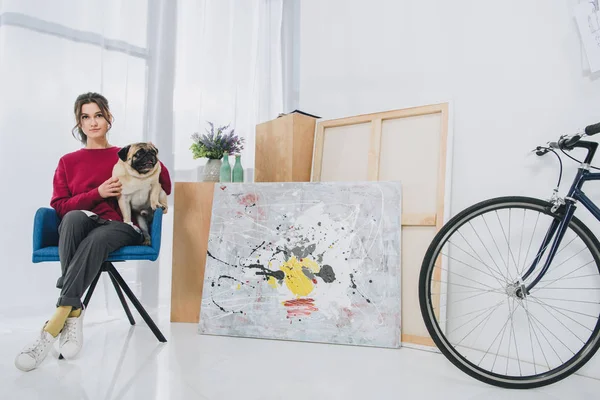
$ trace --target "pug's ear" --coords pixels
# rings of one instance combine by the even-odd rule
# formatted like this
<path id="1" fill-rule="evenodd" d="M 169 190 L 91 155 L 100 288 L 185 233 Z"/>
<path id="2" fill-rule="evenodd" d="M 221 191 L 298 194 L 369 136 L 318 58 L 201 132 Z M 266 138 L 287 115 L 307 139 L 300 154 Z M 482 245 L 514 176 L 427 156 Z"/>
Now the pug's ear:
<path id="1" fill-rule="evenodd" d="M 119 158 L 123 161 L 125 161 L 127 160 L 127 156 L 131 146 L 129 145 L 128 145 L 119 150 L 118 154 Z"/>
<path id="2" fill-rule="evenodd" d="M 148 143 L 155 151 L 157 155 L 159 151 L 158 149 L 152 142 L 148 142 Z"/>

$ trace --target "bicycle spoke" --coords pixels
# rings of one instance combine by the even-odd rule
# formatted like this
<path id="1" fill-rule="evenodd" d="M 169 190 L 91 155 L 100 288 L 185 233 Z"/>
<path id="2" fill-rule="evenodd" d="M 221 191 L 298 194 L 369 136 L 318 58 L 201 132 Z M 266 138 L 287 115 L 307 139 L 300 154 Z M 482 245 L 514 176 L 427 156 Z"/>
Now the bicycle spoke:
<path id="1" fill-rule="evenodd" d="M 538 224 L 541 213 L 538 213 L 538 214 L 532 235 L 530 241 L 526 255 L 525 255 L 523 267 L 521 271 L 519 271 L 519 277 L 520 277 L 524 274 L 525 270 L 526 267 L 527 269 L 527 263 L 528 255 L 532 245 L 534 236 L 537 229 Z"/>
<path id="2" fill-rule="evenodd" d="M 585 329 L 586 329 L 591 332 L 593 332 L 593 330 L 588 327 L 584 325 L 580 322 L 556 309 L 558 313 L 562 314 L 564 316 L 572 321 L 576 323 Z M 530 300 L 535 302 L 541 306 L 546 305 L 555 309 L 554 307 L 544 302 L 539 300 L 539 298 L 529 298 Z"/>
<path id="3" fill-rule="evenodd" d="M 508 274 L 508 265 L 504 260 L 502 256 L 502 254 L 496 241 L 496 240 L 491 232 L 491 231 L 487 222 L 484 215 L 480 215 L 483 220 L 492 239 L 500 257 L 503 263 L 506 267 L 507 272 L 507 276 L 511 282 L 512 278 Z"/>
<path id="4" fill-rule="evenodd" d="M 498 333 L 480 360 L 477 365 L 479 366 L 489 352 L 489 351 L 493 346 L 497 339 L 499 337 L 501 332 L 499 331 Z M 505 333 L 505 328 L 507 324 L 509 319 L 507 319 L 501 331 Z M 503 333 L 498 350 L 498 352 L 500 347 L 503 340 L 504 335 Z M 494 364 L 492 366 L 492 371 L 495 364 L 494 360 Z M 496 356 L 495 360 L 496 360 L 498 353 L 497 354 L 496 352 Z"/>
<path id="5" fill-rule="evenodd" d="M 500 268 L 496 262 L 495 261 L 489 250 L 475 229 L 472 225 L 471 221 L 468 222 L 471 227 L 488 254 L 493 262 L 497 269 L 497 272 L 503 277 L 506 282 L 508 282 L 508 280 L 506 276 L 500 272 Z"/>
<path id="6" fill-rule="evenodd" d="M 453 316 L 450 318 L 448 318 L 444 321 L 440 321 L 446 323 L 450 321 L 456 320 L 456 319 L 465 317 L 465 316 L 474 314 L 475 313 L 482 312 L 484 313 L 499 305 L 505 301 L 506 300 L 502 300 L 494 305 L 486 308 L 473 311 L 462 314 L 458 316 Z M 455 329 L 456 330 L 465 325 L 461 325 L 461 326 Z M 451 334 L 454 330 L 450 332 Z M 469 320 L 467 323 L 470 322 Z"/>
<path id="7" fill-rule="evenodd" d="M 433 280 L 430 282 L 436 282 L 443 283 L 448 285 L 457 286 L 473 289 L 486 292 L 489 292 L 489 290 L 485 291 L 487 290 L 481 288 L 455 283 L 450 282 L 446 281 L 437 280 Z M 497 289 L 496 289 L 492 288 L 492 291 L 499 290 Z"/>
<path id="8" fill-rule="evenodd" d="M 494 275 L 489 274 L 485 272 L 480 269 L 473 266 L 441 252 L 442 255 L 444 255 L 449 258 L 475 270 L 483 274 L 491 277 L 495 279 L 502 286 L 502 282 Z M 484 266 L 485 265 L 491 273 L 491 269 L 484 263 L 480 260 L 474 257 L 458 246 L 450 241 L 448 241 L 448 243 L 454 246 L 477 261 L 481 262 Z"/>
<path id="9" fill-rule="evenodd" d="M 502 273 L 499 271 L 492 268 L 488 264 L 483 261 L 483 259 L 470 243 L 464 236 L 460 230 L 456 231 L 463 239 L 475 254 L 481 263 L 487 267 L 490 272 L 490 273 L 495 272 L 497 272 L 500 276 L 502 278 L 506 280 Z M 491 276 L 496 277 L 496 274 Z M 447 241 L 451 243 L 452 244 L 449 240 Z"/>
<path id="10" fill-rule="evenodd" d="M 487 287 L 485 288 L 489 288 L 493 290 L 497 290 L 497 289 L 490 286 L 474 280 L 470 278 L 464 276 L 455 272 L 448 270 L 445 271 L 449 273 L 458 276 L 475 283 Z"/>
<path id="11" fill-rule="evenodd" d="M 440 307 L 440 308 L 449 306 L 450 305 L 470 299 L 483 295 L 494 291 L 489 291 L 483 292 L 476 295 L 470 296 L 462 299 L 456 300 L 453 301 L 453 302 L 438 306 Z M 497 293 L 499 292 L 494 292 Z"/>
<path id="12" fill-rule="evenodd" d="M 554 314 L 549 311 L 548 310 L 546 305 L 540 304 L 544 310 L 556 320 L 566 329 L 574 336 L 583 344 L 585 344 L 585 341 L 584 341 L 567 326 L 554 315 Z M 560 314 L 563 315 L 565 314 Z"/>
<path id="13" fill-rule="evenodd" d="M 519 243 L 519 251 L 517 261 L 517 271 L 519 274 L 519 276 L 521 276 L 520 271 L 520 262 L 521 258 L 522 242 L 524 237 L 524 233 L 526 214 L 527 210 L 523 208 L 523 218 L 522 222 L 521 233 Z"/>
<path id="14" fill-rule="evenodd" d="M 524 308 L 528 321 L 530 327 L 530 331 L 533 330 L 533 332 L 536 337 L 537 342 L 539 346 L 549 371 L 551 369 L 550 364 L 544 351 L 536 331 L 531 320 L 531 317 L 528 309 L 527 302 L 525 302 L 525 306 Z M 534 350 L 532 346 L 533 352 L 534 354 Z"/>
<path id="15" fill-rule="evenodd" d="M 483 324 L 483 320 L 482 320 L 466 335 L 456 344 L 456 346 L 460 345 L 461 342 L 468 337 L 482 322 Z M 494 308 L 491 312 L 493 314 L 499 307 L 503 302 L 502 302 Z M 469 321 L 470 322 L 473 320 Z M 463 325 L 464 327 L 464 324 Z"/>
<path id="16" fill-rule="evenodd" d="M 529 317 L 526 311 L 527 320 L 528 318 L 529 335 L 530 343 L 532 351 L 533 363 L 534 368 L 534 372 L 537 374 L 536 362 L 535 357 L 535 349 L 533 343 L 531 324 Z M 525 309 L 526 307 L 528 305 L 525 305 Z"/>
<path id="17" fill-rule="evenodd" d="M 507 273 L 512 279 L 512 275 L 510 275 L 510 258 L 512 258 L 513 262 L 514 263 L 515 263 L 516 270 L 518 271 L 518 267 L 515 260 L 514 255 L 511 250 L 509 237 L 510 239 L 510 208 L 509 211 L 509 225 L 508 236 L 507 236 L 497 211 L 495 213 L 501 228 L 502 232 L 507 243 L 508 248 L 507 259 Z"/>
<path id="18" fill-rule="evenodd" d="M 573 242 L 577 237 L 575 237 L 563 247 L 558 250 L 554 256 L 555 258 Z M 537 257 L 542 255 L 548 247 L 552 245 L 552 241 L 549 241 L 547 245 L 536 254 L 536 255 L 533 259 L 535 260 Z M 561 266 L 562 265 L 568 261 L 568 259 L 555 266 L 553 266 L 553 271 L 555 271 L 557 267 Z M 543 258 L 540 258 L 540 262 L 541 260 Z"/>
<path id="19" fill-rule="evenodd" d="M 556 298 L 552 298 L 535 296 L 534 298 L 537 299 L 552 300 L 557 301 L 572 302 L 590 304 L 594 304 L 599 305 L 600 303 L 599 301 L 591 301 L 577 300 L 573 300 Z"/>
<path id="20" fill-rule="evenodd" d="M 589 265 L 595 262 L 592 260 L 579 267 L 573 271 L 562 276 L 551 281 L 546 285 L 545 285 L 538 289 L 542 289 L 549 286 L 558 281 L 572 274 Z M 539 281 L 538 284 L 542 282 L 544 281 Z"/>

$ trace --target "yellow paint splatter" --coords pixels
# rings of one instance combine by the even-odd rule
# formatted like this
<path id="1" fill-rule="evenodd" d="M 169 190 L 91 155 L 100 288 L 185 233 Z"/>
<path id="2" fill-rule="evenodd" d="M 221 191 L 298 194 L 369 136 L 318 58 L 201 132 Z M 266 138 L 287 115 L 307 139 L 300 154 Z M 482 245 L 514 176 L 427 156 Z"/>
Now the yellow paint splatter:
<path id="1" fill-rule="evenodd" d="M 298 297 L 305 296 L 312 292 L 314 288 L 314 284 L 312 280 L 304 274 L 302 267 L 306 267 L 314 273 L 319 272 L 320 267 L 313 259 L 306 258 L 299 260 L 294 256 L 289 259 L 289 260 L 282 264 L 280 268 L 285 274 L 285 283 L 289 290 Z"/>
<path id="2" fill-rule="evenodd" d="M 241 289 L 241 284 L 238 284 L 236 289 L 239 290 Z"/>
<path id="3" fill-rule="evenodd" d="M 272 276 L 270 276 L 267 283 L 272 287 L 272 288 L 277 289 L 277 280 Z"/>

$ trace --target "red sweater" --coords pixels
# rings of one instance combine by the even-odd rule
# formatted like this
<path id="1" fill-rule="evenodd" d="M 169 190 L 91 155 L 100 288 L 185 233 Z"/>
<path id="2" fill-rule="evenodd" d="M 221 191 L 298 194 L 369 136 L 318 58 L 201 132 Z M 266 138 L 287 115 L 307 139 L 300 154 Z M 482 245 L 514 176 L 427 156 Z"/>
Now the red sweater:
<path id="1" fill-rule="evenodd" d="M 59 161 L 53 180 L 53 195 L 50 203 L 61 219 L 68 212 L 74 210 L 87 210 L 95 213 L 103 219 L 121 221 L 123 220 L 116 197 L 102 198 L 98 191 L 98 187 L 112 176 L 113 167 L 117 163 L 119 147 L 112 147 L 105 149 L 83 149 L 64 155 Z M 161 162 L 161 173 L 159 179 L 160 184 L 167 194 L 171 194 L 171 182 L 168 170 Z"/>

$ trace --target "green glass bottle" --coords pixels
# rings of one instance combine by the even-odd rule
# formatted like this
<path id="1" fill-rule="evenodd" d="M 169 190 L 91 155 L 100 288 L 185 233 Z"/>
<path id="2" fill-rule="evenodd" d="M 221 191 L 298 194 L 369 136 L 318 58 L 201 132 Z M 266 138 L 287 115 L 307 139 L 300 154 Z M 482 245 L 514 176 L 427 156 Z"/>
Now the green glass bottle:
<path id="1" fill-rule="evenodd" d="M 228 155 L 229 154 L 224 154 L 223 157 L 222 164 L 220 170 L 220 182 L 231 182 L 232 180 L 232 170 L 229 162 Z"/>
<path id="2" fill-rule="evenodd" d="M 244 171 L 241 162 L 241 155 L 236 155 L 235 158 L 235 163 L 233 169 L 232 176 L 233 174 L 233 182 L 244 182 Z"/>

